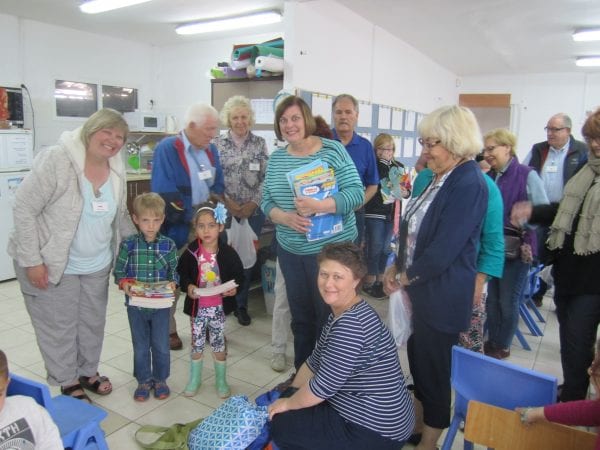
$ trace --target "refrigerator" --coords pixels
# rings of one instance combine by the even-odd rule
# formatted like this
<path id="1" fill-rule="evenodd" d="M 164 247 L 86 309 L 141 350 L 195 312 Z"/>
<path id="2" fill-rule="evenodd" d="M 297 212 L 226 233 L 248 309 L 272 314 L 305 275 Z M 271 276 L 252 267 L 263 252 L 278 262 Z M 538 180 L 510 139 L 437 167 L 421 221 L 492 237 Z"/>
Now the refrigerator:
<path id="1" fill-rule="evenodd" d="M 20 183 L 30 171 L 33 158 L 32 130 L 10 129 L 8 130 L 0 130 L 0 210 L 2 217 L 0 221 L 0 281 L 16 278 L 12 259 L 7 252 L 8 239 L 14 227 L 13 212 L 15 193 Z"/>

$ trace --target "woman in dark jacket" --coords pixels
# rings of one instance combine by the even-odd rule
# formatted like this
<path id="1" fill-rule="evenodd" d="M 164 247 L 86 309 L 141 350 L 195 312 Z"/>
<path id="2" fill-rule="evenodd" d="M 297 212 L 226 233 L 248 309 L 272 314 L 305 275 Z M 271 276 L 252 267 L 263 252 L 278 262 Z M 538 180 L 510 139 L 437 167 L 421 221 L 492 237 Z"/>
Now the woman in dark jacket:
<path id="1" fill-rule="evenodd" d="M 594 357 L 594 344 L 600 319 L 600 283 L 597 278 L 600 263 L 600 108 L 586 119 L 582 133 L 589 148 L 588 163 L 566 184 L 560 204 L 545 205 L 532 207 L 531 203 L 520 203 L 513 208 L 512 223 L 519 224 L 528 222 L 543 225 L 551 225 L 547 246 L 552 253 L 555 288 L 554 298 L 559 325 L 559 332 L 564 383 L 559 390 L 559 399 L 564 402 L 586 398 L 589 385 L 588 369 Z"/>
<path id="2" fill-rule="evenodd" d="M 498 359 L 504 359 L 510 356 L 510 347 L 518 325 L 520 304 L 532 259 L 536 256 L 537 245 L 535 230 L 525 230 L 510 225 L 510 212 L 515 202 L 528 200 L 536 204 L 548 204 L 542 180 L 532 168 L 519 163 L 516 153 L 516 136 L 508 130 L 499 128 L 485 133 L 483 154 L 492 169 L 487 173 L 495 182 L 501 192 L 504 209 L 504 234 L 507 249 L 513 232 L 516 251 L 510 257 L 508 250 L 505 254 L 504 270 L 502 276 L 489 281 L 486 307 L 487 315 L 488 340 L 484 345 L 485 354 Z M 519 237 L 522 232 L 523 238 Z"/>
<path id="3" fill-rule="evenodd" d="M 408 358 L 415 385 L 415 396 L 422 405 L 424 423 L 420 448 L 434 450 L 442 432 L 450 423 L 451 390 L 450 383 L 451 349 L 458 341 L 460 332 L 469 328 L 475 284 L 477 250 L 482 223 L 488 201 L 488 190 L 479 167 L 473 158 L 480 150 L 482 145 L 479 127 L 473 113 L 465 107 L 447 106 L 438 109 L 424 118 L 419 125 L 420 144 L 429 155 L 428 165 L 436 176 L 418 198 L 411 199 L 404 212 L 399 234 L 399 252 L 395 264 L 387 270 L 384 276 L 384 289 L 390 293 L 403 287 L 410 298 L 413 310 L 413 332 L 408 342 Z"/>

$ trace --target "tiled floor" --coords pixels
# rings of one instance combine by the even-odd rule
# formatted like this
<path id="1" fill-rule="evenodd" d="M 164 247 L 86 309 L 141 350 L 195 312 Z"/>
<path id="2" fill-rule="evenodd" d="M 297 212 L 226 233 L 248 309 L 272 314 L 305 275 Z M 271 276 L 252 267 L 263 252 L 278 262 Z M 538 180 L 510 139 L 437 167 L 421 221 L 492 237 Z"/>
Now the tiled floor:
<path id="1" fill-rule="evenodd" d="M 135 402 L 132 397 L 136 382 L 132 375 L 132 348 L 129 328 L 121 294 L 115 287 L 111 287 L 100 373 L 111 378 L 114 391 L 106 397 L 90 394 L 94 402 L 108 411 L 108 418 L 102 423 L 110 450 L 129 450 L 138 448 L 133 437 L 142 424 L 166 425 L 190 421 L 207 415 L 222 402 L 217 396 L 214 389 L 214 373 L 210 364 L 205 365 L 203 383 L 196 397 L 186 398 L 180 394 L 187 382 L 189 353 L 185 349 L 191 339 L 187 318 L 180 309 L 177 314 L 179 332 L 184 342 L 184 350 L 171 352 L 171 376 L 168 381 L 173 393 L 167 400 L 160 401 L 152 398 L 146 403 Z M 241 327 L 233 316 L 227 317 L 226 332 L 228 343 L 228 380 L 234 394 L 243 394 L 252 399 L 287 378 L 292 368 L 280 374 L 270 369 L 270 349 L 271 317 L 266 313 L 261 289 L 252 291 L 249 310 L 253 320 L 249 327 Z M 11 371 L 30 378 L 45 382 L 44 364 L 36 343 L 34 333 L 16 281 L 0 282 L 0 346 L 8 355 Z M 511 349 L 510 362 L 557 376 L 560 382 L 561 373 L 559 357 L 558 327 L 551 300 L 546 297 L 542 311 L 548 322 L 543 324 L 544 338 L 537 338 L 525 333 L 526 338 L 532 347 L 532 351 L 525 351 L 516 342 Z M 377 301 L 369 301 L 383 317 L 387 316 L 387 300 Z M 408 369 L 405 352 L 400 351 L 403 370 L 407 373 Z M 462 441 L 457 437 L 453 448 L 462 448 Z M 291 363 L 292 346 L 288 345 L 288 359 Z M 59 389 L 52 386 L 52 395 L 58 395 Z M 525 326 L 521 324 L 521 330 L 525 331 Z"/>

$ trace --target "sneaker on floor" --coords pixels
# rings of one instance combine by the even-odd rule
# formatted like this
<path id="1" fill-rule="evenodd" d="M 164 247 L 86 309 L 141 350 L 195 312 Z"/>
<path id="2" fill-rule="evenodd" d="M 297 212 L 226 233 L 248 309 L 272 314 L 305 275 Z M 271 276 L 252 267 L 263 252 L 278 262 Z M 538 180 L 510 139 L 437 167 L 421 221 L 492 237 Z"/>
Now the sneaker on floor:
<path id="1" fill-rule="evenodd" d="M 139 384 L 134 393 L 134 400 L 138 402 L 143 402 L 147 401 L 150 395 L 150 391 L 153 387 L 152 382 L 146 382 L 148 383 L 143 383 Z"/>
<path id="2" fill-rule="evenodd" d="M 235 312 L 235 317 L 236 315 L 239 324 L 243 326 L 249 326 L 251 322 L 251 318 L 248 313 L 246 308 L 238 308 Z"/>
<path id="3" fill-rule="evenodd" d="M 373 291 L 373 297 L 376 299 L 383 299 L 387 297 L 383 289 L 383 283 L 381 282 L 377 282 L 374 284 Z"/>
<path id="4" fill-rule="evenodd" d="M 274 353 L 271 360 L 271 367 L 274 371 L 279 372 L 281 372 L 285 370 L 287 364 L 286 363 L 286 357 L 284 353 Z"/>
<path id="5" fill-rule="evenodd" d="M 156 399 L 163 400 L 169 397 L 170 395 L 170 390 L 168 386 L 165 382 L 158 382 L 154 383 L 154 396 Z"/>
<path id="6" fill-rule="evenodd" d="M 362 289 L 362 292 L 370 297 L 374 298 L 375 299 L 382 299 L 386 297 L 386 295 L 383 291 L 383 286 L 381 282 L 374 282 L 373 284 L 369 285 L 364 285 Z"/>

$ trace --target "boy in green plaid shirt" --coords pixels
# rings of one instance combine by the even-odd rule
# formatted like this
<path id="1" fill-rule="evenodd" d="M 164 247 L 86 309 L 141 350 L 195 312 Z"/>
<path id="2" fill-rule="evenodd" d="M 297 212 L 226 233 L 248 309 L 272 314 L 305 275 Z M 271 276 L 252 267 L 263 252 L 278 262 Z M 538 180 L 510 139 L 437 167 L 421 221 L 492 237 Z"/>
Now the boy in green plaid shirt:
<path id="1" fill-rule="evenodd" d="M 174 241 L 158 232 L 165 219 L 165 202 L 157 193 L 145 193 L 136 197 L 133 204 L 134 213 L 131 217 L 141 232 L 125 238 L 120 246 L 114 272 L 116 282 L 125 293 L 125 301 L 132 337 L 134 356 L 134 375 L 139 383 L 133 398 L 138 401 L 147 401 L 153 388 L 155 399 L 166 399 L 171 393 L 166 381 L 170 373 L 169 320 L 170 307 L 152 309 L 129 305 L 130 287 L 137 282 L 170 282 L 170 286 L 174 291 L 178 282 L 177 265 L 177 248 Z"/>

